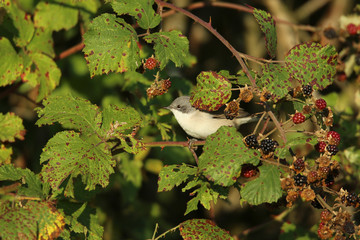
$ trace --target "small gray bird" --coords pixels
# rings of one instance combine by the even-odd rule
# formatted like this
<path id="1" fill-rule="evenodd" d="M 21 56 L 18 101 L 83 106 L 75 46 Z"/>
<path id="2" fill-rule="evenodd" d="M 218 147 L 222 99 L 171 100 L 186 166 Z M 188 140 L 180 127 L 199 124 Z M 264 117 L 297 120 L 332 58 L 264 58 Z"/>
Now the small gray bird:
<path id="1" fill-rule="evenodd" d="M 232 120 L 226 119 L 225 114 L 214 114 L 198 110 L 191 106 L 189 96 L 182 96 L 175 99 L 169 106 L 165 108 L 171 111 L 174 115 L 177 121 L 184 131 L 189 135 L 197 139 L 204 139 L 211 134 L 216 132 L 221 126 L 233 126 L 237 128 L 241 125 L 258 119 L 257 117 L 251 116 L 241 108 L 238 116 Z"/>

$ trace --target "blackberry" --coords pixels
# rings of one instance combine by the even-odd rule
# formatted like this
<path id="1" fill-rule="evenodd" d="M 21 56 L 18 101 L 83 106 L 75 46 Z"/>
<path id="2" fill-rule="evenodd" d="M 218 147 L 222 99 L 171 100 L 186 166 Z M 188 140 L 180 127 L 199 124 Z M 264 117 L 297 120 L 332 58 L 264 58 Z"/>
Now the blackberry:
<path id="1" fill-rule="evenodd" d="M 330 144 L 335 145 L 339 145 L 341 138 L 340 134 L 335 131 L 329 131 L 327 134 L 327 140 L 328 140 Z"/>
<path id="2" fill-rule="evenodd" d="M 359 199 L 356 195 L 355 193 L 349 193 L 346 197 L 346 206 L 356 206 L 356 205 L 359 200 Z"/>
<path id="3" fill-rule="evenodd" d="M 313 89 L 311 85 L 306 85 L 304 86 L 303 86 L 302 90 L 304 95 L 306 96 L 310 96 L 312 93 Z"/>
<path id="4" fill-rule="evenodd" d="M 260 148 L 265 155 L 269 154 L 275 151 L 276 146 L 278 146 L 278 143 L 275 141 L 271 139 L 265 139 L 260 142 Z"/>
<path id="5" fill-rule="evenodd" d="M 335 181 L 334 176 L 332 174 L 328 174 L 328 175 L 325 180 L 324 182 L 327 187 L 329 187 L 333 185 Z"/>
<path id="6" fill-rule="evenodd" d="M 338 37 L 338 36 L 334 28 L 328 28 L 324 30 L 324 36 L 328 39 L 333 39 L 337 37 Z"/>
<path id="7" fill-rule="evenodd" d="M 319 153 L 325 152 L 325 148 L 327 144 L 323 141 L 318 142 L 315 146 L 315 149 L 319 152 L 321 152 Z"/>
<path id="8" fill-rule="evenodd" d="M 351 234 L 355 233 L 355 229 L 354 225 L 352 221 L 346 221 L 343 226 L 344 233 L 345 232 L 349 234 Z"/>
<path id="9" fill-rule="evenodd" d="M 352 35 L 356 35 L 357 33 L 357 26 L 355 24 L 351 23 L 347 25 L 346 28 L 349 34 Z"/>
<path id="10" fill-rule="evenodd" d="M 323 222 L 327 222 L 331 220 L 333 216 L 332 217 L 332 213 L 328 210 L 323 210 L 320 215 L 321 221 Z"/>
<path id="11" fill-rule="evenodd" d="M 244 138 L 244 142 L 247 147 L 255 149 L 259 148 L 259 144 L 257 140 L 257 137 L 253 134 L 251 135 L 249 135 Z"/>
<path id="12" fill-rule="evenodd" d="M 294 176 L 294 185 L 297 186 L 302 186 L 307 183 L 307 177 L 303 175 L 299 174 L 298 174 Z"/>
<path id="13" fill-rule="evenodd" d="M 318 180 L 318 173 L 315 171 L 310 171 L 307 176 L 307 179 L 309 183 L 312 183 Z"/>
<path id="14" fill-rule="evenodd" d="M 317 199 L 314 199 L 311 203 L 311 205 L 315 208 L 319 209 L 323 209 L 322 205 L 320 203 Z"/>
<path id="15" fill-rule="evenodd" d="M 326 149 L 330 154 L 331 156 L 336 155 L 339 150 L 338 149 L 336 145 L 328 145 L 326 148 Z"/>
<path id="16" fill-rule="evenodd" d="M 303 113 L 297 112 L 293 115 L 292 120 L 294 124 L 298 124 L 303 123 L 306 119 L 306 117 L 302 114 Z"/>
<path id="17" fill-rule="evenodd" d="M 301 158 L 296 159 L 293 163 L 293 167 L 296 172 L 300 172 L 304 170 L 305 168 L 305 163 L 303 159 Z"/>
<path id="18" fill-rule="evenodd" d="M 315 103 L 316 108 L 321 111 L 322 110 L 326 108 L 327 107 L 327 103 L 326 102 L 323 98 L 320 98 L 316 100 Z"/>

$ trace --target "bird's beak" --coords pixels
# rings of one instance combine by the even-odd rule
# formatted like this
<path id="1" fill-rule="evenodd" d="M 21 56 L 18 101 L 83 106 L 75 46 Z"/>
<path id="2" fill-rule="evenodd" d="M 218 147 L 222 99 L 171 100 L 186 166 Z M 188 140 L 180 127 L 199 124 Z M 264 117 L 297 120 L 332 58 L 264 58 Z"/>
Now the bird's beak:
<path id="1" fill-rule="evenodd" d="M 168 106 L 169 107 L 161 107 L 164 109 L 170 110 L 172 109 Z"/>

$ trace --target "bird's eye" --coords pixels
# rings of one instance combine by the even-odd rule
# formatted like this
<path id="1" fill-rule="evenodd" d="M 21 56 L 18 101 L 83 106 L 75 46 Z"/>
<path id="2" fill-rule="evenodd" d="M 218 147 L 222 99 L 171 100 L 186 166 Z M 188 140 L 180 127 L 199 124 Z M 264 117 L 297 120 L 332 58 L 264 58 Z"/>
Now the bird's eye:
<path id="1" fill-rule="evenodd" d="M 179 105 L 177 105 L 177 108 L 181 108 L 181 106 Z"/>

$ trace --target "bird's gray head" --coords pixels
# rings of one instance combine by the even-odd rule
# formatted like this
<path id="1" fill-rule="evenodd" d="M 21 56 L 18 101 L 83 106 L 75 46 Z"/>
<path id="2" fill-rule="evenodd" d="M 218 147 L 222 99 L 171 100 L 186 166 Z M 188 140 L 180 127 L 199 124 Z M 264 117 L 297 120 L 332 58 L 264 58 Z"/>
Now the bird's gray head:
<path id="1" fill-rule="evenodd" d="M 177 98 L 167 107 L 164 108 L 168 109 L 172 111 L 175 110 L 179 111 L 183 113 L 189 113 L 197 110 L 195 108 L 191 106 L 190 101 L 190 97 L 188 96 L 182 96 Z"/>

